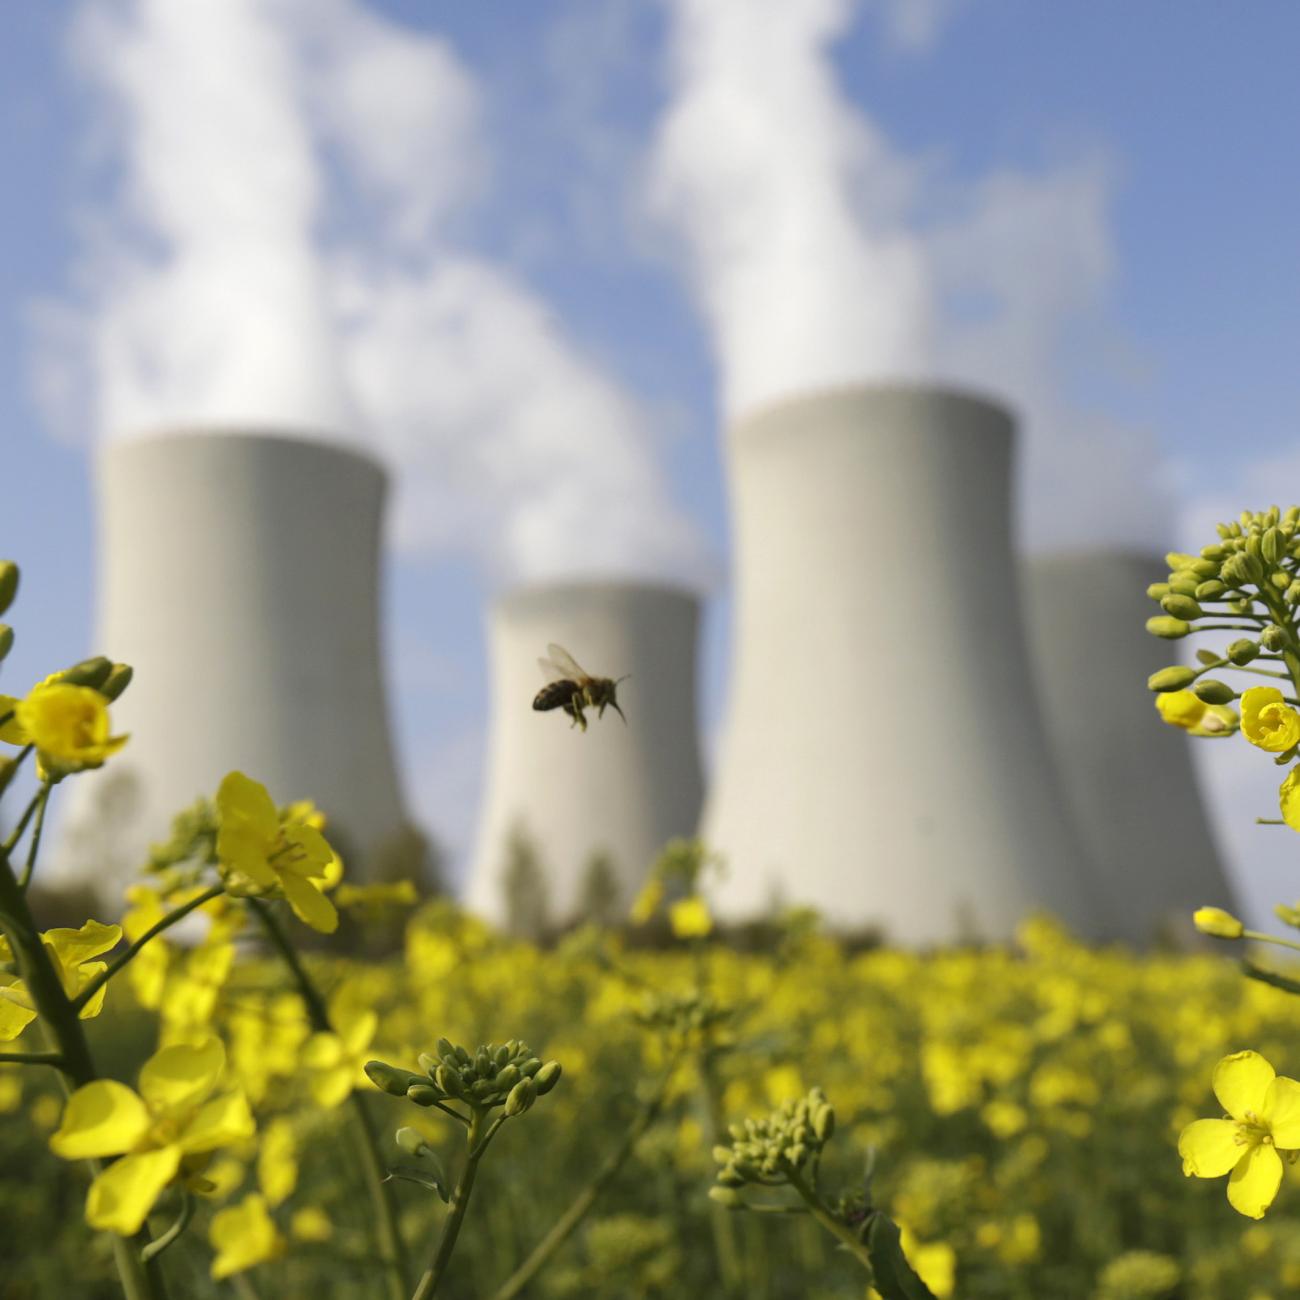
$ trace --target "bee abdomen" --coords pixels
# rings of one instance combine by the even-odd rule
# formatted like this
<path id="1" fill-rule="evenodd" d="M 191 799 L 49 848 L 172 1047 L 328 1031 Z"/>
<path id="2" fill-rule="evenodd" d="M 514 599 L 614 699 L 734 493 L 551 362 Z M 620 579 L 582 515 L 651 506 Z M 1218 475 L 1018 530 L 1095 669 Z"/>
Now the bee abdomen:
<path id="1" fill-rule="evenodd" d="M 578 690 L 576 683 L 568 680 L 558 680 L 547 684 L 535 696 L 532 708 L 537 711 L 548 711 L 568 705 Z"/>

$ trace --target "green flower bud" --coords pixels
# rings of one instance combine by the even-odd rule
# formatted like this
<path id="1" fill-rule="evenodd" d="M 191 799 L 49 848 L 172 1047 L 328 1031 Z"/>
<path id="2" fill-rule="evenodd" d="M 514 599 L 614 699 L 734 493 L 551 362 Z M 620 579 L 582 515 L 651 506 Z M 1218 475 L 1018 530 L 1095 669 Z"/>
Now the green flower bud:
<path id="1" fill-rule="evenodd" d="M 818 1108 L 813 1118 L 813 1129 L 819 1142 L 824 1144 L 833 1136 L 835 1120 L 833 1108 L 828 1103 Z"/>
<path id="2" fill-rule="evenodd" d="M 1147 620 L 1146 628 L 1149 633 L 1164 639 L 1180 639 L 1188 634 L 1191 630 L 1190 624 L 1182 619 L 1170 616 L 1158 616 Z"/>
<path id="3" fill-rule="evenodd" d="M 1300 928 L 1300 910 L 1294 907 L 1280 903 L 1274 906 L 1274 915 L 1283 923 L 1294 928 Z"/>
<path id="4" fill-rule="evenodd" d="M 1189 596 L 1172 593 L 1162 599 L 1160 603 L 1165 612 L 1177 618 L 1187 620 L 1194 620 L 1202 616 L 1203 611 L 1198 603 Z"/>
<path id="5" fill-rule="evenodd" d="M 444 1093 L 461 1100 L 467 1100 L 466 1091 L 459 1072 L 444 1064 L 438 1066 L 435 1072 L 434 1081 L 439 1089 Z"/>
<path id="6" fill-rule="evenodd" d="M 441 1062 L 436 1058 L 427 1053 L 421 1052 L 417 1058 L 417 1062 L 422 1070 L 427 1074 L 430 1079 L 434 1078 L 434 1073 Z"/>
<path id="7" fill-rule="evenodd" d="M 1220 561 L 1226 556 L 1227 552 L 1226 548 L 1218 544 L 1211 544 L 1201 549 L 1201 558 L 1214 561 Z"/>
<path id="8" fill-rule="evenodd" d="M 15 598 L 18 589 L 20 573 L 17 564 L 11 561 L 0 560 L 0 616 L 6 612 Z"/>
<path id="9" fill-rule="evenodd" d="M 1262 559 L 1262 534 L 1252 531 L 1246 539 L 1245 548 L 1245 554 L 1250 557 L 1257 559 Z"/>
<path id="10" fill-rule="evenodd" d="M 389 1095 L 400 1097 L 405 1096 L 410 1083 L 420 1080 L 420 1076 L 413 1074 L 409 1071 L 392 1066 L 380 1060 L 371 1060 L 365 1063 L 364 1072 L 374 1085 Z"/>
<path id="11" fill-rule="evenodd" d="M 436 1154 L 423 1135 L 417 1130 L 408 1126 L 398 1129 L 395 1135 L 396 1145 L 406 1154 L 412 1157 L 417 1158 Z"/>
<path id="12" fill-rule="evenodd" d="M 1222 596 L 1228 589 L 1220 579 L 1209 579 L 1198 586 L 1194 594 L 1196 600 L 1201 601 L 1213 600 Z"/>
<path id="13" fill-rule="evenodd" d="M 9 653 L 14 643 L 14 632 L 12 627 L 6 624 L 0 624 L 0 661 L 2 661 Z"/>
<path id="14" fill-rule="evenodd" d="M 1185 665 L 1175 665 L 1158 671 L 1150 676 L 1147 683 L 1149 690 L 1160 693 L 1185 689 L 1198 679 L 1198 671 Z"/>
<path id="15" fill-rule="evenodd" d="M 1293 605 L 1300 604 L 1300 578 L 1289 583 L 1284 593 L 1284 599 L 1288 605 Z"/>
<path id="16" fill-rule="evenodd" d="M 1244 638 L 1233 642 L 1227 649 L 1226 655 L 1234 665 L 1241 666 L 1247 665 L 1258 656 L 1260 649 L 1259 644 L 1249 639 Z"/>
<path id="17" fill-rule="evenodd" d="M 55 679 L 61 683 L 100 688 L 112 673 L 114 666 L 110 660 L 103 656 L 97 656 L 82 661 L 54 675 Z"/>
<path id="18" fill-rule="evenodd" d="M 1286 644 L 1286 634 L 1282 628 L 1273 623 L 1263 629 L 1260 638 L 1260 643 L 1264 649 L 1273 652 L 1282 650 Z"/>
<path id="19" fill-rule="evenodd" d="M 1187 597 L 1194 597 L 1197 588 L 1203 580 L 1200 576 L 1187 571 L 1171 574 L 1168 584 L 1170 594 L 1175 594 Z"/>
<path id="20" fill-rule="evenodd" d="M 530 1078 L 536 1075 L 541 1067 L 542 1063 L 538 1057 L 531 1056 L 519 1064 L 521 1074 Z"/>
<path id="21" fill-rule="evenodd" d="M 514 1117 L 523 1113 L 533 1105 L 537 1097 L 537 1089 L 531 1078 L 525 1078 L 520 1080 L 511 1090 L 506 1100 L 504 1112 L 507 1117 Z"/>
<path id="22" fill-rule="evenodd" d="M 520 1072 L 515 1064 L 508 1064 L 499 1070 L 492 1083 L 496 1089 L 510 1089 L 520 1080 Z"/>
<path id="23" fill-rule="evenodd" d="M 1263 580 L 1264 570 L 1261 561 L 1254 555 L 1243 552 L 1231 557 L 1223 563 L 1220 575 L 1224 582 L 1230 586 L 1241 587 L 1257 584 Z"/>
<path id="24" fill-rule="evenodd" d="M 544 1095 L 554 1088 L 561 1076 L 562 1070 L 561 1064 L 556 1059 L 547 1062 L 542 1066 L 534 1077 L 534 1082 L 539 1096 Z"/>
<path id="25" fill-rule="evenodd" d="M 443 1090 L 425 1080 L 419 1079 L 411 1083 L 406 1092 L 407 1098 L 415 1104 L 424 1107 L 429 1107 L 445 1099 L 446 1095 Z"/>
<path id="26" fill-rule="evenodd" d="M 498 1071 L 505 1066 L 510 1056 L 510 1050 L 506 1044 L 503 1044 L 498 1047 L 493 1055 L 493 1063 Z"/>
<path id="27" fill-rule="evenodd" d="M 438 1055 L 444 1062 L 449 1057 L 454 1057 L 456 1054 L 456 1050 L 453 1044 L 449 1040 L 444 1037 L 440 1037 L 437 1041 L 435 1048 Z"/>
<path id="28" fill-rule="evenodd" d="M 1196 928 L 1202 933 L 1221 939 L 1232 940 L 1241 938 L 1244 930 L 1243 923 L 1234 916 L 1222 909 L 1214 907 L 1202 907 L 1195 912 L 1193 917 Z"/>
<path id="29" fill-rule="evenodd" d="M 1187 553 L 1171 552 L 1166 554 L 1165 559 L 1167 565 L 1171 572 L 1190 568 L 1193 564 L 1199 561 L 1200 557 L 1191 555 Z"/>
<path id="30" fill-rule="evenodd" d="M 1197 698 L 1208 704 L 1229 704 L 1236 698 L 1236 692 L 1227 683 L 1213 679 L 1204 679 L 1196 684 L 1192 689 Z"/>
<path id="31" fill-rule="evenodd" d="M 125 691 L 133 679 L 133 669 L 130 665 L 118 663 L 113 665 L 112 669 L 105 681 L 98 688 L 101 695 L 110 702 L 118 699 Z"/>
<path id="32" fill-rule="evenodd" d="M 1170 592 L 1171 588 L 1167 582 L 1153 583 L 1148 586 L 1146 593 L 1149 598 L 1158 601 Z"/>
<path id="33" fill-rule="evenodd" d="M 480 1078 L 490 1076 L 493 1072 L 492 1061 L 485 1049 L 481 1046 L 474 1056 L 474 1066 Z"/>
<path id="34" fill-rule="evenodd" d="M 1285 540 L 1278 527 L 1272 526 L 1264 533 L 1261 544 L 1262 558 L 1271 565 L 1276 564 L 1283 557 L 1285 549 Z"/>
<path id="35" fill-rule="evenodd" d="M 728 1209 L 735 1210 L 744 1208 L 744 1201 L 740 1194 L 735 1188 L 721 1185 L 715 1185 L 709 1189 L 708 1195 L 710 1199 Z"/>

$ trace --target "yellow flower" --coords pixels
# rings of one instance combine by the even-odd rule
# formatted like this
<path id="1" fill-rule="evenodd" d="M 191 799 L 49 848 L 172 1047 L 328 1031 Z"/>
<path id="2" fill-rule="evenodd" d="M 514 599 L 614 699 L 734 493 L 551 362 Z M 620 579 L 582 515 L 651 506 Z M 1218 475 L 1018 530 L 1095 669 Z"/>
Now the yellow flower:
<path id="1" fill-rule="evenodd" d="M 113 949 L 122 937 L 121 927 L 88 920 L 79 929 L 55 928 L 43 933 L 41 938 L 66 994 L 70 999 L 76 997 L 86 985 L 106 968 L 106 962 L 91 960 Z M 0 1041 L 13 1040 L 35 1018 L 36 1013 L 24 982 L 16 977 L 0 975 Z M 104 984 L 80 1011 L 80 1018 L 88 1019 L 100 1014 L 108 987 Z M 0 962 L 12 962 L 12 954 L 7 941 L 0 935 Z"/>
<path id="2" fill-rule="evenodd" d="M 1275 753 L 1284 752 L 1300 742 L 1300 714 L 1286 704 L 1281 691 L 1273 687 L 1251 687 L 1241 697 L 1241 729 L 1249 742 L 1268 752 Z"/>
<path id="3" fill-rule="evenodd" d="M 629 913 L 629 918 L 633 924 L 643 924 L 650 920 L 657 910 L 663 900 L 664 888 L 661 880 L 656 877 L 647 882 L 635 899 Z"/>
<path id="4" fill-rule="evenodd" d="M 1198 737 L 1216 737 L 1230 735 L 1240 724 L 1235 710 L 1225 705 L 1208 705 L 1189 690 L 1158 693 L 1155 698 L 1155 706 L 1165 722 L 1181 728 Z"/>
<path id="5" fill-rule="evenodd" d="M 283 822 L 264 786 L 236 771 L 222 779 L 217 796 L 218 822 L 217 853 L 228 888 L 237 893 L 282 893 L 299 919 L 319 932 L 332 933 L 338 926 L 337 910 L 322 891 L 338 881 L 342 865 L 313 821 L 320 817 L 310 805 L 295 805 Z"/>
<path id="6" fill-rule="evenodd" d="M 1292 829 L 1300 831 L 1300 767 L 1292 770 L 1284 780 L 1279 789 L 1279 801 L 1282 818 Z"/>
<path id="7" fill-rule="evenodd" d="M 1178 1144 L 1185 1175 L 1208 1178 L 1230 1174 L 1227 1192 L 1229 1203 L 1243 1215 L 1259 1219 L 1277 1195 L 1284 1169 L 1278 1151 L 1300 1149 L 1300 1082 L 1276 1075 L 1272 1066 L 1255 1051 L 1242 1051 L 1221 1059 L 1213 1074 L 1213 1090 L 1227 1113 L 1226 1118 L 1196 1120 L 1183 1129 Z"/>
<path id="8" fill-rule="evenodd" d="M 1202 907 L 1193 914 L 1194 924 L 1199 932 L 1218 938 L 1232 940 L 1241 938 L 1244 931 L 1243 923 L 1236 917 L 1224 910 L 1216 907 Z"/>
<path id="9" fill-rule="evenodd" d="M 335 1033 L 316 1033 L 304 1046 L 301 1058 L 303 1065 L 311 1071 L 310 1088 L 317 1103 L 323 1107 L 332 1108 L 342 1103 L 356 1086 L 365 1086 L 366 1082 L 363 1066 L 368 1057 L 368 1049 L 375 1035 L 378 1023 L 376 1013 L 368 1011 L 334 1012 Z"/>
<path id="10" fill-rule="evenodd" d="M 293 1123 L 287 1119 L 279 1118 L 269 1124 L 262 1135 L 257 1165 L 259 1186 L 269 1205 L 276 1208 L 291 1195 L 297 1183 L 298 1167 Z"/>
<path id="11" fill-rule="evenodd" d="M 171 957 L 170 947 L 162 935 L 157 935 L 140 950 L 125 972 L 137 999 L 144 1008 L 155 1009 L 161 1004 Z M 126 889 L 126 898 L 131 905 L 122 917 L 122 925 L 128 939 L 133 943 L 168 914 L 158 891 L 145 884 L 135 884 Z"/>
<path id="12" fill-rule="evenodd" d="M 211 1268 L 211 1277 L 221 1279 L 246 1270 L 279 1255 L 284 1250 L 285 1242 L 268 1212 L 266 1202 L 261 1195 L 252 1192 L 236 1206 L 226 1208 L 214 1215 L 209 1232 L 209 1241 L 217 1253 Z"/>
<path id="13" fill-rule="evenodd" d="M 679 938 L 697 938 L 707 936 L 713 928 L 711 913 L 705 900 L 700 895 L 692 895 L 673 904 L 669 909 L 670 926 L 674 935 Z"/>
<path id="14" fill-rule="evenodd" d="M 99 1079 L 76 1090 L 68 1100 L 60 1129 L 50 1139 L 51 1150 L 67 1160 L 121 1156 L 95 1177 L 86 1200 L 86 1220 L 90 1226 L 128 1236 L 138 1231 L 161 1191 L 178 1177 L 196 1178 L 216 1148 L 251 1137 L 256 1129 L 243 1092 L 236 1090 L 212 1096 L 226 1061 L 221 1041 L 211 1036 L 196 1046 L 177 1045 L 160 1049 L 141 1067 L 138 1092 L 113 1080 Z"/>
<path id="15" fill-rule="evenodd" d="M 313 1206 L 306 1206 L 295 1211 L 290 1220 L 290 1233 L 294 1239 L 307 1242 L 326 1242 L 334 1235 L 332 1225 L 327 1215 L 320 1208 Z"/>
<path id="16" fill-rule="evenodd" d="M 12 743 L 35 744 L 41 766 L 52 773 L 69 772 L 98 767 L 126 743 L 127 735 L 111 736 L 107 701 L 99 692 L 89 687 L 55 681 L 36 685 L 23 700 L 14 702 L 14 719 L 0 735 Z M 0 715 L 8 711 L 6 696 L 0 703 Z"/>

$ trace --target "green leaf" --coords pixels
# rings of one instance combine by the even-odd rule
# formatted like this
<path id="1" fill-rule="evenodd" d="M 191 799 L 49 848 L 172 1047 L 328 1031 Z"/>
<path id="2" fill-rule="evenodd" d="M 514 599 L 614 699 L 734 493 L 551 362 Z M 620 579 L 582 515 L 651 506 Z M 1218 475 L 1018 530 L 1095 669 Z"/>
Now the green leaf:
<path id="1" fill-rule="evenodd" d="M 444 1176 L 440 1170 L 434 1172 L 421 1168 L 406 1166 L 392 1167 L 384 1180 L 399 1179 L 412 1182 L 436 1193 L 445 1204 L 449 1201 L 449 1193 Z"/>
<path id="2" fill-rule="evenodd" d="M 1300 994 L 1300 981 L 1288 977 L 1255 965 L 1248 961 L 1241 962 L 1243 973 L 1250 978 L 1293 994 Z"/>
<path id="3" fill-rule="evenodd" d="M 938 1300 L 908 1263 L 901 1246 L 899 1229 L 889 1218 L 876 1210 L 872 1215 L 866 1235 L 866 1245 L 874 1273 L 874 1286 L 885 1300 Z"/>

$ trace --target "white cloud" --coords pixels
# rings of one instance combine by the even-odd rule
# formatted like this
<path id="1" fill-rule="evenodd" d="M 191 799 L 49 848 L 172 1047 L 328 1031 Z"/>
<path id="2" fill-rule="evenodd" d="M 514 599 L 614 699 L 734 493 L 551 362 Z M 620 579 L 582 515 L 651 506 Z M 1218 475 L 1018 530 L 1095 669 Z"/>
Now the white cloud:
<path id="1" fill-rule="evenodd" d="M 472 255 L 456 241 L 456 223 L 480 196 L 487 174 L 478 83 L 445 40 L 397 25 L 352 0 L 85 0 L 77 26 L 81 66 L 98 93 L 122 175 L 76 274 L 76 301 L 42 308 L 34 379 L 52 414 L 114 436 L 174 424 L 278 426 L 366 443 L 397 469 L 397 540 L 408 548 L 468 550 L 501 578 L 550 577 L 592 570 L 678 577 L 700 570 L 702 550 L 697 533 L 674 504 L 660 465 L 656 418 L 580 346 L 529 286 L 507 269 Z"/>
<path id="2" fill-rule="evenodd" d="M 658 127 L 646 204 L 681 239 L 686 276 L 711 331 L 728 417 L 788 393 L 844 383 L 923 378 L 971 384 L 1005 398 L 1023 417 L 1021 512 L 1028 542 L 1038 548 L 1101 540 L 1145 544 L 1166 533 L 1154 436 L 1109 407 L 1090 407 L 1081 396 L 1099 380 L 1079 362 L 1114 349 L 1104 295 L 1115 265 L 1109 217 L 1112 171 L 1089 156 L 1031 174 L 1001 170 L 973 184 L 946 183 L 936 169 L 899 154 L 840 86 L 831 53 L 856 13 L 852 0 L 787 5 L 774 0 L 670 0 L 672 95 Z M 947 4 L 888 5 L 883 11 L 914 44 L 933 37 Z"/>

